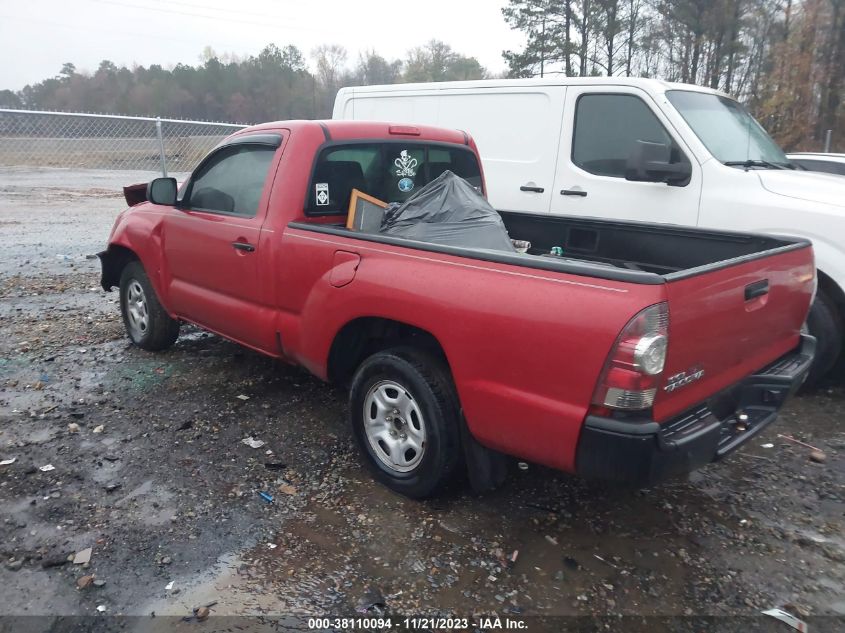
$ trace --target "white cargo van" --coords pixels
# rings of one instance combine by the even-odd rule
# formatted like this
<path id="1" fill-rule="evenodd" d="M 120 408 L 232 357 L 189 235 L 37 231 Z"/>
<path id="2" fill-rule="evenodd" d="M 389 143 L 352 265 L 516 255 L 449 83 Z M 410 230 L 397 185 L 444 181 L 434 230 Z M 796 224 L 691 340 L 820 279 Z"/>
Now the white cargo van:
<path id="1" fill-rule="evenodd" d="M 333 118 L 427 124 L 463 129 L 473 136 L 481 153 L 490 201 L 497 209 L 679 224 L 728 230 L 775 233 L 810 238 L 814 244 L 819 282 L 818 295 L 807 321 L 819 341 L 817 363 L 811 378 L 816 379 L 831 367 L 841 351 L 845 296 L 845 178 L 804 170 L 790 162 L 778 146 L 740 104 L 726 94 L 698 86 L 632 78 L 555 78 L 547 79 L 495 80 L 341 88 L 335 100 Z"/>

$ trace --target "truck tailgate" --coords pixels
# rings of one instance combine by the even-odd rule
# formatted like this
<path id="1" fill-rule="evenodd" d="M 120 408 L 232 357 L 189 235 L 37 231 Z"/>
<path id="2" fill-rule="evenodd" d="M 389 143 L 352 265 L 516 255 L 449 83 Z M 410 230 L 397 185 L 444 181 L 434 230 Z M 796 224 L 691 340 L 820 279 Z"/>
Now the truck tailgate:
<path id="1" fill-rule="evenodd" d="M 666 277 L 669 308 L 669 344 L 663 379 L 655 399 L 653 412 L 655 420 L 662 421 L 706 399 L 770 363 L 796 346 L 808 311 L 815 283 L 813 254 L 810 245 L 802 243 L 778 249 L 714 269 L 708 267 Z"/>

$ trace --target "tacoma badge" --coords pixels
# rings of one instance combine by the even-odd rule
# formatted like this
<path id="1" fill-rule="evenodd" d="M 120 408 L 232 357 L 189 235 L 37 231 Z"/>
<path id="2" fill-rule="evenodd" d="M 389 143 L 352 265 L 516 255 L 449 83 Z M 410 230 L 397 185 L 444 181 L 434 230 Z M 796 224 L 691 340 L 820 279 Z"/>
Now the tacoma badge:
<path id="1" fill-rule="evenodd" d="M 667 383 L 664 389 L 670 393 L 703 377 L 705 371 L 700 367 L 694 367 L 692 369 L 672 375 L 667 379 Z"/>

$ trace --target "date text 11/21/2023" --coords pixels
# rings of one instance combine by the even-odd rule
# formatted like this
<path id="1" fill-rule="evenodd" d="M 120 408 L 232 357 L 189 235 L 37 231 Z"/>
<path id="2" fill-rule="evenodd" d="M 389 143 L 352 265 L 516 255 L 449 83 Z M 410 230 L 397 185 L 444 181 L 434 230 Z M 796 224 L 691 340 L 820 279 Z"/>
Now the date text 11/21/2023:
<path id="1" fill-rule="evenodd" d="M 449 631 L 477 629 L 488 630 L 527 630 L 527 621 L 516 618 L 502 618 L 497 616 L 468 618 L 412 617 L 342 617 L 308 618 L 308 629 L 319 631 L 326 630 L 339 631 L 368 630 L 390 630 L 394 628 L 401 630 L 445 630 Z"/>

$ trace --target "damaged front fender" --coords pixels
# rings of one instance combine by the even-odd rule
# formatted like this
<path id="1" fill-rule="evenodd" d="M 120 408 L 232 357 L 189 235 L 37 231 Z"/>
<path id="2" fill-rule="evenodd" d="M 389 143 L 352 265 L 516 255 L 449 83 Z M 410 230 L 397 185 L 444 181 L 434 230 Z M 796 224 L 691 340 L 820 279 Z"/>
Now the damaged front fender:
<path id="1" fill-rule="evenodd" d="M 101 286 L 104 290 L 109 291 L 114 287 L 118 287 L 120 283 L 120 278 L 124 267 L 131 261 L 138 259 L 137 255 L 128 248 L 117 245 L 110 245 L 106 250 L 97 254 L 100 261 L 102 270 L 101 275 Z"/>

